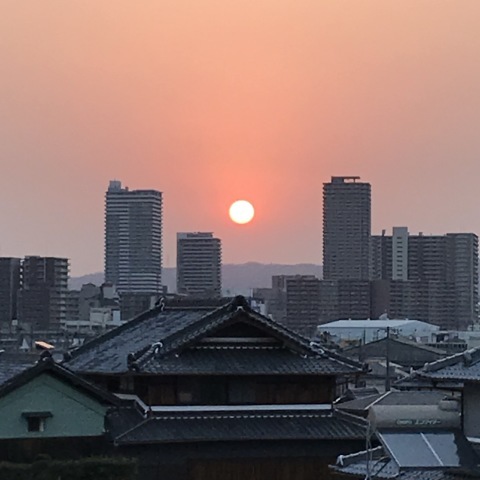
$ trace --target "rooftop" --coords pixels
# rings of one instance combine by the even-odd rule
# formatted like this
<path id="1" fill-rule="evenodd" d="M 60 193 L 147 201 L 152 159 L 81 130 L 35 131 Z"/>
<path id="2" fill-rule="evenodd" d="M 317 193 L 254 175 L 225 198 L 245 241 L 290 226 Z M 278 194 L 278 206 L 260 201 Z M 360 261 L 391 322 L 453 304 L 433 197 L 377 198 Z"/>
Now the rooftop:
<path id="1" fill-rule="evenodd" d="M 213 407 L 205 409 L 201 408 L 194 411 L 189 407 L 185 409 L 161 409 L 140 420 L 137 413 L 125 410 L 111 414 L 107 423 L 108 427 L 115 435 L 115 445 L 181 442 L 276 440 L 358 440 L 366 437 L 366 422 L 340 413 L 335 413 L 329 408 L 319 408 L 315 404 L 296 409 L 294 405 L 288 405 L 262 409 L 240 406 L 218 411 Z M 120 434 L 118 425 L 123 425 L 126 429 Z M 137 423 L 133 428 L 130 423 L 136 418 Z"/>
<path id="2" fill-rule="evenodd" d="M 215 309 L 190 307 L 159 307 L 149 311 L 72 352 L 67 365 L 74 370 L 86 373 L 123 373 L 130 371 L 154 374 L 219 374 L 292 374 L 297 373 L 330 375 L 356 373 L 361 372 L 362 366 L 357 362 L 322 348 L 299 334 L 251 309 L 243 297 L 237 297 L 228 303 Z"/>
<path id="3" fill-rule="evenodd" d="M 343 319 L 319 325 L 319 329 L 326 328 L 352 328 L 367 329 L 369 328 L 376 329 L 389 327 L 394 328 L 405 326 L 414 325 L 419 323 L 430 327 L 434 330 L 438 330 L 440 327 L 419 320 L 409 319 L 389 319 L 385 320 L 381 319 L 369 319 L 361 320 Z"/>
<path id="4" fill-rule="evenodd" d="M 433 381 L 458 382 L 480 382 L 480 347 L 476 347 L 441 359 L 430 363 L 426 363 L 423 368 L 415 371 L 409 376 L 399 382 L 399 386 L 403 387 Z"/>

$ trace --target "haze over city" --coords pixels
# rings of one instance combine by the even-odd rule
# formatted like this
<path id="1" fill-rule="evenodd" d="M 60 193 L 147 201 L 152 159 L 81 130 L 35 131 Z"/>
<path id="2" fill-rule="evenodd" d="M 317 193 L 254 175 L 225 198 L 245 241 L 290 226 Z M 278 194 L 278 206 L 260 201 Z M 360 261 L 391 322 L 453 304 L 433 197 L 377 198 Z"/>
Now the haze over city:
<path id="1" fill-rule="evenodd" d="M 0 111 L 0 184 L 1 256 L 50 255 L 69 257 L 73 276 L 103 270 L 104 195 L 110 179 L 117 178 L 132 189 L 157 189 L 164 193 L 164 265 L 175 265 L 175 234 L 181 231 L 212 231 L 222 239 L 224 264 L 251 261 L 290 263 L 322 263 L 322 185 L 333 175 L 359 175 L 372 185 L 372 231 L 407 224 L 411 232 L 439 233 L 480 230 L 477 202 L 480 142 L 476 127 L 480 123 L 478 1 L 447 2 L 321 1 L 204 1 L 138 2 L 89 0 L 77 3 L 48 0 L 4 3 L 0 6 L 2 107 Z M 234 225 L 228 217 L 229 204 L 242 197 L 254 204 L 256 217 L 249 225 Z"/>

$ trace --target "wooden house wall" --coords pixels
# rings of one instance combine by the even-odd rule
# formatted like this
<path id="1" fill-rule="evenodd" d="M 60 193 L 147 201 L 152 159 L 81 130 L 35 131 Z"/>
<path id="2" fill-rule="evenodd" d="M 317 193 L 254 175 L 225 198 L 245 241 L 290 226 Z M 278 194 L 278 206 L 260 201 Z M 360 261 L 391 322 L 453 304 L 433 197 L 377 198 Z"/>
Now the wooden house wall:
<path id="1" fill-rule="evenodd" d="M 339 480 L 338 474 L 334 474 L 328 467 L 336 462 L 338 455 L 356 452 L 364 448 L 364 440 L 328 440 L 306 441 L 299 440 L 295 441 L 271 441 L 267 442 L 253 441 L 215 443 L 217 442 L 200 442 L 195 444 L 159 445 L 143 445 L 135 447 L 122 447 L 118 450 L 121 455 L 138 457 L 139 478 L 145 480 L 226 480 Z"/>
<path id="2" fill-rule="evenodd" d="M 276 376 L 167 376 L 129 375 L 120 377 L 111 376 L 91 377 L 88 378 L 113 392 L 136 394 L 148 405 L 206 405 L 277 404 L 316 404 L 331 403 L 338 395 L 338 387 L 334 376 L 310 376 L 306 375 Z"/>

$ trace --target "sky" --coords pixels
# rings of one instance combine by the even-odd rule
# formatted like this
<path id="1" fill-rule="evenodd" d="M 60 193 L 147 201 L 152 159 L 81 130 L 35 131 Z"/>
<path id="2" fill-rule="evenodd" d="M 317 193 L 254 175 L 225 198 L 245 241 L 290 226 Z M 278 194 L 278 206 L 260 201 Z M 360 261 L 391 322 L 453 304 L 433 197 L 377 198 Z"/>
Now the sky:
<path id="1" fill-rule="evenodd" d="M 175 266 L 177 231 L 212 231 L 223 240 L 223 263 L 254 261 L 269 263 L 322 263 L 322 185 L 336 175 L 357 175 L 372 184 L 372 233 L 404 224 L 414 233 L 480 232 L 479 197 L 480 161 L 480 1 L 474 0 L 145 0 L 133 2 L 129 0 L 4 0 L 0 6 L 0 256 L 44 255 L 70 257 L 72 276 L 103 270 L 104 195 L 110 179 L 119 179 L 131 189 L 158 189 L 164 194 L 164 265 Z M 241 197 L 253 203 L 257 212 L 254 221 L 242 227 L 228 219 L 229 204 Z"/>

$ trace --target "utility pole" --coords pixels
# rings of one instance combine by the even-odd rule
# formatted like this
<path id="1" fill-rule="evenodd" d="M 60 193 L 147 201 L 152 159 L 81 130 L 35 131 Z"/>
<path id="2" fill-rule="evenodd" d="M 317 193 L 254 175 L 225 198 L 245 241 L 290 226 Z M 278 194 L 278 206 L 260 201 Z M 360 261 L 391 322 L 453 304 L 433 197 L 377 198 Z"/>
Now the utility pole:
<path id="1" fill-rule="evenodd" d="M 390 391 L 391 387 L 390 382 L 390 327 L 387 326 L 386 329 L 386 371 L 385 386 L 385 390 L 386 392 Z"/>

